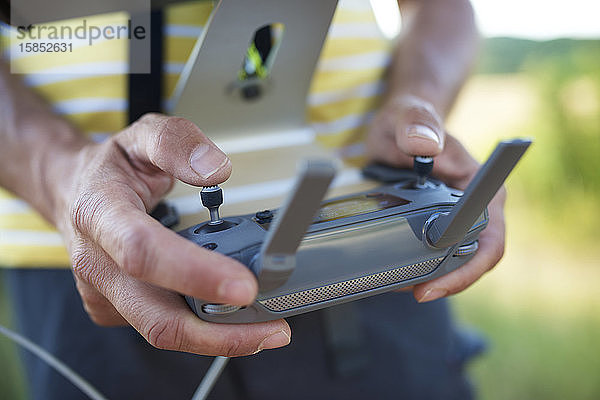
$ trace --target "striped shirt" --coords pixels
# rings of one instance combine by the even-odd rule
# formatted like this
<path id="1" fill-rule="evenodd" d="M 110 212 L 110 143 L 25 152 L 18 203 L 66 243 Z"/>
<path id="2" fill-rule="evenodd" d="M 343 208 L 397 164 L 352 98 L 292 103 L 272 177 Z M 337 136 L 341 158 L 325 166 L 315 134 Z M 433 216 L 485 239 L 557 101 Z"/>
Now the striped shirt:
<path id="1" fill-rule="evenodd" d="M 383 90 L 381 78 L 390 58 L 390 41 L 385 38 L 379 29 L 368 1 L 354 0 L 342 0 L 338 6 L 313 79 L 308 100 L 308 120 L 316 132 L 318 140 L 325 146 L 337 148 L 343 156 L 351 161 L 360 159 L 363 152 L 362 144 L 366 130 Z M 106 41 L 89 46 L 80 46 L 71 53 L 61 53 L 49 58 L 46 53 L 43 64 L 34 52 L 15 61 L 25 73 L 25 83 L 44 97 L 53 107 L 56 112 L 69 120 L 87 136 L 99 141 L 123 129 L 127 122 L 127 49 L 123 42 Z M 68 267 L 70 261 L 62 240 L 56 230 L 25 202 L 0 188 L 0 267 Z M 164 84 L 165 102 L 169 101 L 184 65 L 203 28 L 201 21 L 207 21 L 212 8 L 212 2 L 194 2 L 170 6 L 165 13 L 165 43 Z M 88 23 L 99 26 L 125 23 L 129 16 L 125 12 L 88 17 Z M 5 31 L 2 40 L 7 43 Z"/>

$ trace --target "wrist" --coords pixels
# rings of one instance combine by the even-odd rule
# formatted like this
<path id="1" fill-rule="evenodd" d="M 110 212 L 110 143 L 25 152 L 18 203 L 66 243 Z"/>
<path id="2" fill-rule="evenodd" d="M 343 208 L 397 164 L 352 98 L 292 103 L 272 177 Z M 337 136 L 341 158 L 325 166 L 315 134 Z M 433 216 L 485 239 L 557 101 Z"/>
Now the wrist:
<path id="1" fill-rule="evenodd" d="M 72 197 L 72 193 L 77 184 L 77 177 L 84 166 L 82 162 L 82 155 L 91 143 L 78 142 L 76 143 L 64 143 L 64 146 L 55 150 L 54 156 L 48 156 L 47 168 L 41 186 L 44 196 L 47 200 L 48 218 L 51 223 L 61 231 L 63 231 L 63 224 L 66 220 L 64 216 L 68 215 Z"/>
<path id="2" fill-rule="evenodd" d="M 91 142 L 82 136 L 66 121 L 59 120 L 50 122 L 44 127 L 40 129 L 40 140 L 31 150 L 29 161 L 29 179 L 25 179 L 23 183 L 28 186 L 20 195 L 27 201 L 52 224 L 59 228 L 59 221 L 63 219 L 66 197 L 73 185 L 75 173 L 79 170 L 78 165 L 78 157 L 82 149 Z"/>

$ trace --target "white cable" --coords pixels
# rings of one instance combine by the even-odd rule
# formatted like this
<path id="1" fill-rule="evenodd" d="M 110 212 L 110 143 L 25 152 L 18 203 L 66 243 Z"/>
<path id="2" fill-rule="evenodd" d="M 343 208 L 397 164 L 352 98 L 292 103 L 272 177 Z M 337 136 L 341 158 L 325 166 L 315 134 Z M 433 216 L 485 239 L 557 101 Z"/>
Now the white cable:
<path id="1" fill-rule="evenodd" d="M 213 361 L 211 365 L 197 389 L 192 398 L 192 400 L 205 400 L 208 395 L 215 384 L 217 380 L 220 376 L 228 361 L 229 361 L 229 357 L 217 356 Z"/>
<path id="2" fill-rule="evenodd" d="M 58 372 L 84 393 L 92 400 L 106 400 L 108 399 L 104 396 L 87 381 L 82 377 L 66 365 L 51 354 L 25 337 L 11 330 L 0 324 L 0 333 L 32 353 L 41 359 Z M 193 396 L 191 400 L 205 400 L 223 371 L 229 360 L 229 357 L 218 356 L 213 361 L 211 365 Z"/>
<path id="3" fill-rule="evenodd" d="M 62 375 L 74 385 L 87 395 L 91 400 L 107 400 L 107 398 L 105 397 L 88 382 L 70 368 L 44 349 L 17 333 L 12 331 L 0 324 L 0 333 L 40 358 Z"/>

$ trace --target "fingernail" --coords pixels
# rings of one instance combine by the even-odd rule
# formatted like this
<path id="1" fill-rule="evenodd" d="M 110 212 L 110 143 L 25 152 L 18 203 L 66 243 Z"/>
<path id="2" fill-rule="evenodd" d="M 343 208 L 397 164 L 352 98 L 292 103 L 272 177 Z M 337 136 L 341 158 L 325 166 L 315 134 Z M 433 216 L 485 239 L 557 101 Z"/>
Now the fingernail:
<path id="1" fill-rule="evenodd" d="M 418 299 L 418 302 L 421 303 L 432 301 L 446 296 L 449 292 L 445 289 L 439 288 L 429 288 L 422 297 Z"/>
<path id="2" fill-rule="evenodd" d="M 213 175 L 229 163 L 229 159 L 225 154 L 215 147 L 203 143 L 198 146 L 193 153 L 190 159 L 191 168 L 203 178 L 206 179 Z"/>
<path id="3" fill-rule="evenodd" d="M 223 302 L 238 304 L 249 304 L 254 298 L 255 292 L 253 284 L 246 280 L 234 279 L 224 280 L 219 287 L 217 294 Z"/>
<path id="4" fill-rule="evenodd" d="M 434 141 L 438 147 L 441 147 L 441 142 L 439 136 L 430 128 L 424 125 L 411 125 L 406 128 L 407 137 L 418 137 L 420 138 Z"/>
<path id="5" fill-rule="evenodd" d="M 266 349 L 272 349 L 277 348 L 288 345 L 292 339 L 290 337 L 283 329 L 272 334 L 264 339 L 259 345 L 257 350 L 254 354 Z"/>

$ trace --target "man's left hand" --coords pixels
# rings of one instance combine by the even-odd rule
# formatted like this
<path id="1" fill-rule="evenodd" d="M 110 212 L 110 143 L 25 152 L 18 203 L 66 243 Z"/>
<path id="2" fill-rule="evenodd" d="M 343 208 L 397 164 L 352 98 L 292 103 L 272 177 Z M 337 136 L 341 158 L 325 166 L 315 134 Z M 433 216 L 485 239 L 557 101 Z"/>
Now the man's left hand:
<path id="1" fill-rule="evenodd" d="M 434 156 L 434 164 L 432 175 L 451 187 L 464 190 L 480 166 L 458 140 L 451 136 L 443 129 L 442 120 L 431 103 L 412 95 L 391 98 L 375 117 L 367 138 L 367 150 L 370 158 L 397 167 L 412 168 L 414 156 Z M 420 302 L 426 302 L 460 292 L 475 282 L 486 272 L 492 269 L 503 256 L 505 241 L 505 228 L 503 211 L 506 193 L 503 186 L 488 205 L 489 219 L 488 225 L 479 236 L 479 249 L 473 258 L 456 270 L 433 280 L 413 286 L 414 297 Z"/>

